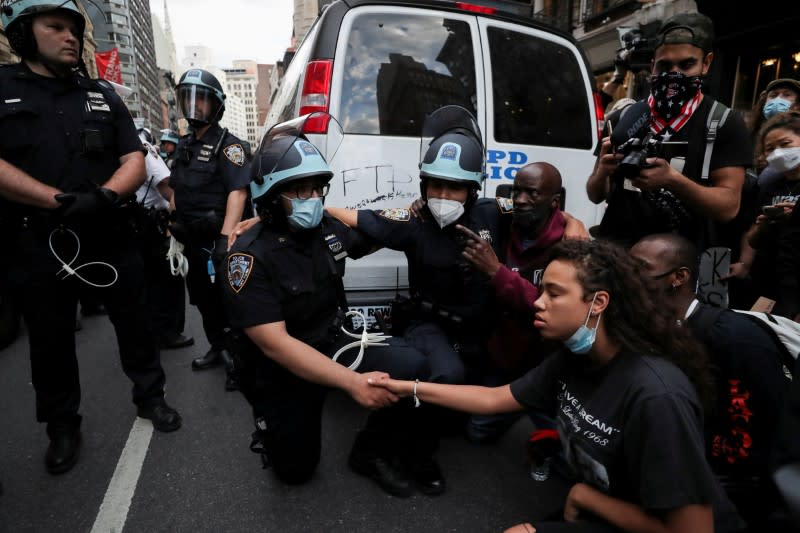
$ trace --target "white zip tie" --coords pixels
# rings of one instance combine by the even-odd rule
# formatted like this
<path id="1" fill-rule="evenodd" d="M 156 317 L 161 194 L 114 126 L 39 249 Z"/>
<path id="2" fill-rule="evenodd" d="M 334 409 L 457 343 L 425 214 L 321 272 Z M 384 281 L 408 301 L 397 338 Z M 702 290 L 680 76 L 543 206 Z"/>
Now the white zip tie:
<path id="1" fill-rule="evenodd" d="M 359 339 L 358 341 L 350 343 L 340 348 L 335 354 L 332 359 L 336 363 L 338 359 L 345 351 L 353 348 L 360 347 L 358 355 L 354 361 L 347 368 L 351 370 L 356 370 L 360 365 L 363 359 L 365 348 L 369 346 L 389 346 L 384 341 L 392 337 L 381 333 L 367 333 L 367 323 L 366 319 L 362 313 L 357 311 L 348 311 L 345 316 L 347 317 L 356 315 L 360 317 L 362 321 L 362 332 L 360 335 L 349 332 L 343 325 L 341 329 L 345 334 L 353 338 Z"/>
<path id="2" fill-rule="evenodd" d="M 189 266 L 187 258 L 183 255 L 184 245 L 176 240 L 174 236 L 170 236 L 170 242 L 168 251 L 166 257 L 170 264 L 171 273 L 174 277 L 179 275 L 185 278 L 187 275 Z"/>
<path id="3" fill-rule="evenodd" d="M 97 261 L 86 263 L 73 268 L 72 265 L 77 259 L 80 252 L 80 240 L 77 234 L 72 230 L 68 228 L 60 228 L 52 230 L 48 238 L 48 242 L 51 252 L 58 262 L 62 264 L 62 268 L 56 273 L 56 277 L 63 273 L 65 274 L 59 277 L 63 280 L 72 275 L 88 285 L 98 288 L 106 288 L 112 286 L 118 280 L 118 273 L 115 267 L 108 263 Z M 70 234 L 75 238 L 77 245 L 76 251 L 72 259 L 67 264 L 55 251 L 52 241 L 53 236 L 57 231 Z M 80 269 L 93 265 L 98 265 L 107 267 L 112 270 L 114 277 L 112 281 L 106 284 L 97 284 L 91 282 L 77 273 Z"/>

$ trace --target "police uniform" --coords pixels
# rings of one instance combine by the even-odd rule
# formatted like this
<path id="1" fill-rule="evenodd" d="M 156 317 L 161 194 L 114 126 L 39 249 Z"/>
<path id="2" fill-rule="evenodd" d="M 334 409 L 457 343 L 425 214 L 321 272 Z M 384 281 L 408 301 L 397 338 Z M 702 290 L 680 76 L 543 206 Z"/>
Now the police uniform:
<path id="1" fill-rule="evenodd" d="M 409 209 L 386 209 L 377 211 L 363 210 L 358 211 L 358 229 L 379 243 L 389 248 L 405 252 L 408 261 L 410 290 L 414 307 L 410 310 L 411 322 L 405 333 L 407 342 L 427 355 L 431 361 L 432 381 L 448 383 L 463 383 L 466 378 L 465 359 L 477 362 L 483 358 L 492 315 L 493 289 L 486 284 L 487 278 L 469 265 L 461 255 L 466 239 L 452 224 L 441 229 L 433 219 L 424 221 L 411 215 Z M 459 221 L 491 244 L 499 257 L 501 214 L 495 199 L 478 199 Z"/>
<path id="2" fill-rule="evenodd" d="M 214 122 L 199 140 L 192 134 L 182 137 L 176 151 L 176 159 L 169 183 L 174 191 L 175 213 L 177 221 L 185 228 L 186 235 L 175 235 L 185 246 L 184 253 L 189 265 L 186 281 L 191 303 L 198 307 L 202 317 L 204 331 L 213 350 L 221 350 L 226 347 L 225 330 L 228 326 L 220 299 L 216 272 L 212 282 L 210 269 L 215 267 L 209 263 L 216 239 L 220 237 L 229 193 L 247 187 L 250 181 L 248 165 L 240 140 Z"/>
<path id="3" fill-rule="evenodd" d="M 153 146 L 142 140 L 146 150 L 145 161 L 147 177 L 136 193 L 137 202 L 142 209 L 138 231 L 141 252 L 145 267 L 145 274 L 148 308 L 152 329 L 158 341 L 164 343 L 179 336 L 183 331 L 185 323 L 185 288 L 181 277 L 172 275 L 170 265 L 166 258 L 169 242 L 166 233 L 169 203 L 162 195 L 158 187 L 163 181 L 170 178 L 170 171 Z"/>
<path id="4" fill-rule="evenodd" d="M 104 261 L 118 269 L 118 279 L 112 286 L 99 291 L 116 331 L 123 370 L 133 382 L 133 399 L 138 406 L 146 408 L 163 402 L 164 374 L 153 337 L 149 334 L 145 309 L 141 258 L 130 242 L 132 234 L 128 218 L 120 208 L 111 208 L 91 221 L 78 224 L 58 218 L 57 211 L 41 210 L 3 198 L 0 208 L 3 226 L 10 235 L 10 245 L 2 256 L 4 279 L 19 303 L 29 331 L 33 386 L 37 394 L 37 420 L 48 423 L 48 434 L 57 426 L 76 427 L 79 423 L 80 386 L 74 334 L 78 290 L 85 286 L 73 275 L 60 280 L 61 265 L 49 248 L 49 237 L 57 253 L 68 263 L 79 245 L 70 234 L 57 229 L 61 223 L 75 231 L 80 240 L 80 252 L 72 267 L 94 261 Z M 119 167 L 119 157 L 143 150 L 129 113 L 117 95 L 101 82 L 76 76 L 64 78 L 48 78 L 32 73 L 24 63 L 0 67 L 0 158 L 24 171 L 37 180 L 67 192 L 89 192 L 104 184 Z M 109 271 L 85 269 L 80 274 L 100 284 L 111 281 Z"/>
<path id="5" fill-rule="evenodd" d="M 342 281 L 346 257 L 358 257 L 369 251 L 370 245 L 359 234 L 338 221 L 326 215 L 318 228 L 297 232 L 282 230 L 260 223 L 238 238 L 227 258 L 222 282 L 226 311 L 235 330 L 284 321 L 289 335 L 330 356 L 353 339 L 340 334 L 339 327 L 345 305 Z M 258 429 L 254 445 L 263 452 L 280 478 L 289 483 L 300 483 L 309 479 L 319 462 L 321 437 L 321 412 L 327 388 L 304 380 L 267 357 L 245 335 L 239 334 L 241 347 L 236 350 L 240 357 L 246 358 L 239 381 L 240 388 L 252 406 Z M 392 407 L 373 412 L 357 440 L 358 445 L 371 451 L 382 450 L 389 453 L 393 444 L 408 443 L 423 453 L 432 453 L 433 434 L 422 422 L 412 430 L 408 425 L 415 422 L 411 411 L 416 411 L 405 401 Z M 425 379 L 428 374 L 427 362 L 423 356 L 398 339 L 390 339 L 391 347 L 368 347 L 358 372 L 382 370 L 399 379 Z M 348 352 L 349 358 L 344 364 L 350 364 L 356 352 Z"/>

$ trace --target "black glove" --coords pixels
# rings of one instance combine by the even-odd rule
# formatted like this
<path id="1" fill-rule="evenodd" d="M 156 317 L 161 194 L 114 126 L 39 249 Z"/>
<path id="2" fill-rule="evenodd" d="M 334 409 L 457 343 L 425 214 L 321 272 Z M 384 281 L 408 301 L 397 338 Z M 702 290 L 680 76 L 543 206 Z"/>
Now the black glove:
<path id="1" fill-rule="evenodd" d="M 55 195 L 54 199 L 61 204 L 56 210 L 57 214 L 65 218 L 75 220 L 83 220 L 113 208 L 118 199 L 118 194 L 110 189 L 102 188 L 98 188 L 93 191 L 87 192 L 62 193 Z"/>
<path id="2" fill-rule="evenodd" d="M 184 244 L 187 244 L 188 235 L 186 226 L 182 222 L 175 220 L 173 220 L 168 227 L 170 234 L 178 241 Z"/>
<path id="3" fill-rule="evenodd" d="M 227 254 L 227 246 L 228 236 L 221 235 L 214 241 L 214 249 L 212 253 L 212 260 L 214 264 L 216 270 L 219 270 L 219 266 L 221 265 L 225 258 Z"/>

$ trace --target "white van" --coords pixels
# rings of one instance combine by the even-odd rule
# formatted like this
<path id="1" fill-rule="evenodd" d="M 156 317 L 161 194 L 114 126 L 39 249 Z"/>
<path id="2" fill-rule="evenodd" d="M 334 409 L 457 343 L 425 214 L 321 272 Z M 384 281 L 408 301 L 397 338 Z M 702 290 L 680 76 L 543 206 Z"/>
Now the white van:
<path id="1" fill-rule="evenodd" d="M 498 186 L 511 183 L 517 169 L 529 162 L 546 161 L 556 165 L 564 179 L 566 210 L 589 226 L 599 223 L 601 212 L 586 196 L 585 182 L 592 169 L 602 111 L 595 98 L 591 73 L 584 54 L 571 36 L 535 21 L 530 6 L 519 2 L 474 0 L 469 2 L 434 0 L 404 1 L 340 0 L 325 6 L 290 63 L 273 103 L 265 128 L 314 111 L 327 111 L 342 124 L 345 139 L 331 163 L 334 176 L 326 203 L 334 206 L 375 209 L 408 206 L 419 194 L 420 130 L 426 114 L 446 104 L 458 104 L 472 111 L 478 119 L 487 149 L 487 177 L 482 195 L 493 197 Z M 376 306 L 388 302 L 397 290 L 407 287 L 406 260 L 401 253 L 383 250 L 348 265 L 345 283 L 351 306 L 373 312 Z M 316 130 L 312 124 L 308 137 L 320 147 L 321 128 Z"/>

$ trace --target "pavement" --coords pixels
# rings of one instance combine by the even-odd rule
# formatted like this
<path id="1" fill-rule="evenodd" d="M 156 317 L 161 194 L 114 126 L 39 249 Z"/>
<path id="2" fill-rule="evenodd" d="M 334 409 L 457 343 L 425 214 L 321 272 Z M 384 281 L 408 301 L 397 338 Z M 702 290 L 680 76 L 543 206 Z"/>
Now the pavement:
<path id="1" fill-rule="evenodd" d="M 162 361 L 167 377 L 167 399 L 183 416 L 183 428 L 167 435 L 153 430 L 149 421 L 137 419 L 130 398 L 131 384 L 121 370 L 113 329 L 106 316 L 82 317 L 83 329 L 75 334 L 82 379 L 83 443 L 79 463 L 67 474 L 54 477 L 45 472 L 43 457 L 48 443 L 43 426 L 35 422 L 35 400 L 30 378 L 27 337 L 23 336 L 0 353 L 0 478 L 4 489 L 0 499 L 0 532 L 251 532 L 498 532 L 517 523 L 544 517 L 558 510 L 569 486 L 556 476 L 540 483 L 531 479 L 523 445 L 532 427 L 528 419 L 521 419 L 494 445 L 473 445 L 459 435 L 442 438 L 438 459 L 449 485 L 444 495 L 429 497 L 418 493 L 404 500 L 387 495 L 369 480 L 350 471 L 345 462 L 356 430 L 364 424 L 368 412 L 338 390 L 328 395 L 323 418 L 323 458 L 312 481 L 302 486 L 284 486 L 249 449 L 252 420 L 248 406 L 240 392 L 224 392 L 224 369 L 192 372 L 189 361 L 207 349 L 196 308 L 188 306 L 186 332 L 198 341 L 193 347 L 162 352 Z"/>

